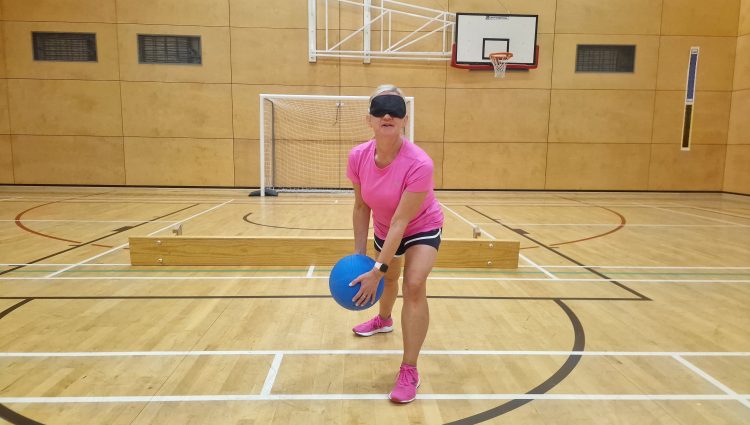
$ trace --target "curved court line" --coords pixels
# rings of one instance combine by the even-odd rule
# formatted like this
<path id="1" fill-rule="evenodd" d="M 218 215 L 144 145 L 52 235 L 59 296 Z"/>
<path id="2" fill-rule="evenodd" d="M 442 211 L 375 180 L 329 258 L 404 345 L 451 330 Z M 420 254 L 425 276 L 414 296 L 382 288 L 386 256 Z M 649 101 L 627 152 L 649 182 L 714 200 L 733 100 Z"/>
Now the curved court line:
<path id="1" fill-rule="evenodd" d="M 17 214 L 14 220 L 16 226 L 27 232 L 31 233 L 35 235 L 60 241 L 73 243 L 79 245 L 82 243 L 79 241 L 71 240 L 50 235 L 39 232 L 32 229 L 23 224 L 21 221 L 22 216 L 28 212 L 38 208 L 56 203 L 58 203 L 58 201 L 41 204 L 30 208 Z M 96 244 L 92 244 L 90 245 L 95 246 L 107 248 L 111 248 L 113 246 Z"/>
<path id="2" fill-rule="evenodd" d="M 620 213 L 605 207 L 597 206 L 597 207 L 611 212 L 617 215 L 620 219 L 620 224 L 616 227 L 610 231 L 595 235 L 590 237 L 569 241 L 555 243 L 551 243 L 550 246 L 553 247 L 590 240 L 606 236 L 616 232 L 622 229 L 626 225 L 627 221 L 625 217 Z"/>
<path id="3" fill-rule="evenodd" d="M 500 416 L 523 406 L 533 401 L 533 398 L 517 398 L 513 400 L 488 410 L 469 417 L 448 423 L 445 425 L 462 425 L 477 424 Z M 570 354 L 564 364 L 552 375 L 543 382 L 526 393 L 529 395 L 536 395 L 545 394 L 565 379 L 573 370 L 579 362 L 582 356 L 579 354 Z M 574 332 L 574 341 L 572 351 L 577 352 L 583 351 L 585 347 L 585 333 L 582 324 L 573 311 L 563 302 L 556 298 L 555 302 L 566 314 L 571 322 Z"/>

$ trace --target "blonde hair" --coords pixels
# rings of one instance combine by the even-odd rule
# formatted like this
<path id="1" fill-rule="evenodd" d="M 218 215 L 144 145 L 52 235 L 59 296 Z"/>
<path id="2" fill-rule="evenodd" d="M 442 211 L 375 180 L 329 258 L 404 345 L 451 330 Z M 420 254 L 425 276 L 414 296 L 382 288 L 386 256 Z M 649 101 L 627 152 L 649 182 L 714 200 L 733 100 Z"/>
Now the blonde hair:
<path id="1" fill-rule="evenodd" d="M 372 94 L 369 100 L 370 104 L 375 97 L 385 93 L 390 93 L 397 94 L 402 97 L 404 97 L 402 90 L 396 86 L 391 84 L 384 84 L 379 86 Z"/>

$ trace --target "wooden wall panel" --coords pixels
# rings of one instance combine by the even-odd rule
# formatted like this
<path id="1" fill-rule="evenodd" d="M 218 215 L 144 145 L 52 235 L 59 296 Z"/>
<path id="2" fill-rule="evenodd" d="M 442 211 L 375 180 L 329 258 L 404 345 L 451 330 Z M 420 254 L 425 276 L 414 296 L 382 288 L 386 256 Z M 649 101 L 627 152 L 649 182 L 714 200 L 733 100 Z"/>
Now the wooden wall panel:
<path id="1" fill-rule="evenodd" d="M 723 186 L 723 190 L 728 192 L 741 193 L 750 195 L 750 172 L 747 165 L 750 164 L 750 144 L 743 145 L 727 145 L 726 164 Z"/>
<path id="2" fill-rule="evenodd" d="M 122 82 L 123 123 L 125 135 L 130 136 L 157 137 L 227 138 L 232 138 L 232 109 L 231 86 L 227 84 L 171 83 L 136 82 Z"/>
<path id="3" fill-rule="evenodd" d="M 229 4 L 227 0 L 117 0 L 117 20 L 121 23 L 156 24 L 183 25 L 219 26 L 229 26 Z"/>
<path id="4" fill-rule="evenodd" d="M 267 2 L 259 1 L 229 0 L 231 27 L 265 28 L 308 29 L 308 0 L 291 0 Z M 338 29 L 339 15 L 339 6 L 334 4 L 338 2 L 329 1 L 329 13 L 328 18 L 329 28 Z M 318 20 L 318 27 L 322 28 L 325 21 L 324 6 L 326 0 L 317 0 Z M 349 9 L 360 9 L 362 8 L 349 5 Z"/>
<path id="5" fill-rule="evenodd" d="M 8 80 L 9 106 L 13 134 L 44 135 L 78 135 L 101 136 L 122 136 L 122 121 L 120 95 L 120 83 L 107 81 L 51 80 Z"/>
<path id="6" fill-rule="evenodd" d="M 231 28 L 232 56 L 232 78 L 234 83 L 273 85 L 305 85 L 339 86 L 339 59 L 326 59 L 311 64 L 308 60 L 308 29 L 235 28 Z"/>
<path id="7" fill-rule="evenodd" d="M 645 190 L 648 186 L 648 177 L 650 153 L 650 146 L 646 144 L 588 144 L 550 143 L 548 149 L 548 156 L 546 182 L 546 189 L 583 190 Z"/>
<path id="8" fill-rule="evenodd" d="M 0 135 L 0 184 L 14 184 L 13 167 L 13 158 L 12 151 L 11 136 L 7 135 Z"/>
<path id="9" fill-rule="evenodd" d="M 8 21 L 33 21 L 56 22 L 83 22 L 114 23 L 116 19 L 116 0 L 36 0 L 32 1 L 14 0 L 2 0 L 2 17 Z"/>
<path id="10" fill-rule="evenodd" d="M 259 139 L 240 139 L 236 138 L 234 141 L 234 147 L 233 151 L 234 157 L 234 174 L 235 178 L 234 185 L 242 187 L 259 187 L 260 183 L 260 179 L 259 166 L 260 162 L 259 147 Z"/>
<path id="11" fill-rule="evenodd" d="M 552 90 L 549 126 L 549 142 L 622 143 L 649 143 L 651 139 L 654 98 L 654 92 L 641 90 Z"/>
<path id="12" fill-rule="evenodd" d="M 500 188 L 523 189 L 532 189 L 544 187 L 546 154 L 546 145 L 542 143 L 445 143 L 443 161 L 443 189 L 491 189 Z"/>
<path id="13" fill-rule="evenodd" d="M 722 190 L 724 163 L 726 152 L 726 145 L 716 145 L 691 146 L 690 151 L 681 151 L 679 144 L 666 145 L 658 144 L 652 146 L 648 190 L 705 190 L 709 191 Z"/>
<path id="14" fill-rule="evenodd" d="M 8 103 L 8 84 L 6 79 L 0 79 L 0 135 L 5 134 L 10 134 L 9 108 Z"/>
<path id="15" fill-rule="evenodd" d="M 119 185 L 125 184 L 125 172 L 123 156 L 123 137 L 52 136 L 25 136 L 13 135 L 12 139 L 15 184 L 96 184 Z"/>
<path id="16" fill-rule="evenodd" d="M 750 119 L 747 118 L 750 117 L 750 90 L 739 90 L 734 92 L 732 97 L 731 114 L 729 129 L 728 144 L 750 144 Z"/>
<path id="17" fill-rule="evenodd" d="M 717 0 L 710 2 L 701 1 L 669 0 L 662 0 L 663 5 L 661 33 L 665 35 L 694 35 L 717 36 L 736 36 L 738 21 L 740 0 Z"/>
<path id="18" fill-rule="evenodd" d="M 750 34 L 750 0 L 741 0 L 739 22 L 738 35 L 741 36 Z"/>
<path id="19" fill-rule="evenodd" d="M 734 73 L 733 86 L 733 90 L 745 90 L 750 89 L 750 35 L 738 36 L 736 48 L 736 60 Z"/>
<path id="20" fill-rule="evenodd" d="M 557 34 L 571 33 L 576 34 L 624 34 L 655 35 L 659 34 L 661 24 L 660 20 L 662 5 L 660 1 L 646 0 L 610 0 L 606 1 L 592 0 L 557 0 L 556 23 L 555 29 Z"/>
<path id="21" fill-rule="evenodd" d="M 234 186 L 234 155 L 232 139 L 153 138 L 125 137 L 125 161 L 127 172 L 127 185 L 206 186 Z"/>
<path id="22" fill-rule="evenodd" d="M 451 89 L 446 91 L 445 142 L 545 142 L 547 138 L 547 126 L 549 107 L 549 90 L 507 90 Z"/>

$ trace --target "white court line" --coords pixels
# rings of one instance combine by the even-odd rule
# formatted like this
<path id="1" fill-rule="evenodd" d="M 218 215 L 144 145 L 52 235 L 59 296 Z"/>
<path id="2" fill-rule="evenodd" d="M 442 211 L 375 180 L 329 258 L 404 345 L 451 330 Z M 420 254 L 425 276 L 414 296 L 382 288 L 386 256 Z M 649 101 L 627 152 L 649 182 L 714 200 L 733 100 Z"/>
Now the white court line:
<path id="1" fill-rule="evenodd" d="M 144 403 L 234 401 L 328 401 L 351 400 L 381 400 L 386 399 L 386 394 L 290 394 L 256 395 L 192 395 L 170 396 L 106 396 L 52 397 L 0 397 L 0 403 L 5 404 L 13 403 L 20 404 L 58 404 L 81 403 Z M 420 394 L 415 397 L 419 400 L 554 400 L 579 401 L 717 401 L 736 400 L 742 402 L 750 398 L 750 394 L 733 396 L 720 394 L 566 394 Z"/>
<path id="2" fill-rule="evenodd" d="M 570 282 L 575 283 L 600 282 L 627 282 L 649 284 L 715 284 L 719 283 L 746 284 L 750 283 L 750 279 L 640 279 L 630 279 L 594 278 L 590 279 L 578 278 L 559 278 L 554 280 L 547 278 L 515 278 L 498 276 L 494 277 L 429 276 L 428 281 L 475 281 L 496 282 L 500 281 L 529 282 L 553 282 L 557 283 Z M 310 277 L 296 275 L 298 276 L 101 276 L 61 277 L 57 276 L 49 277 L 0 277 L 0 281 L 33 281 L 56 280 L 78 280 L 82 281 L 91 280 L 101 281 L 106 280 L 151 280 L 155 281 L 162 280 L 203 280 L 207 281 L 216 280 L 288 280 L 311 279 L 327 280 L 328 276 L 314 276 Z"/>
<path id="3" fill-rule="evenodd" d="M 687 224 L 682 225 L 680 224 L 630 224 L 626 223 L 620 227 L 658 227 L 681 228 L 685 227 L 688 228 L 720 228 L 745 226 L 741 224 L 725 224 L 705 225 L 697 224 L 693 225 Z M 558 227 L 571 226 L 600 227 L 607 227 L 620 226 L 616 223 L 602 224 L 580 223 L 504 223 L 509 226 L 525 226 L 529 227 L 550 226 Z M 485 223 L 488 224 L 497 224 L 495 223 Z"/>
<path id="4" fill-rule="evenodd" d="M 123 248 L 129 245 L 129 243 L 125 243 L 104 252 L 72 265 L 47 275 L 45 278 L 53 278 L 58 275 L 76 267 L 84 264 Z M 221 207 L 233 201 L 230 200 L 193 215 L 185 219 L 177 221 L 168 225 L 147 235 L 150 236 L 170 228 L 174 226 L 175 222 L 181 224 L 199 216 Z"/>
<path id="5" fill-rule="evenodd" d="M 624 269 L 647 270 L 658 270 L 662 269 L 669 270 L 750 270 L 750 266 L 731 266 L 727 267 L 719 266 L 633 266 L 621 265 L 617 266 L 611 265 L 539 265 L 538 267 L 549 268 L 574 269 L 600 268 L 605 269 Z M 67 266 L 75 263 L 0 263 L 0 266 L 48 267 L 53 266 Z M 124 266 L 133 266 L 129 263 L 96 263 L 92 264 L 86 264 L 87 267 Z M 538 266 L 524 265 L 519 265 L 518 268 L 532 268 L 536 269 Z M 434 270 L 440 272 L 447 268 L 435 268 Z M 497 269 L 497 273 L 502 273 L 502 269 Z"/>
<path id="6" fill-rule="evenodd" d="M 519 257 L 523 259 L 528 262 L 528 263 L 548 276 L 552 279 L 558 279 L 555 275 L 549 272 L 532 261 L 525 256 L 519 253 Z M 441 206 L 446 209 L 456 216 L 474 228 L 475 226 L 472 222 L 462 216 L 452 209 L 448 207 L 441 203 Z M 491 240 L 496 240 L 496 238 L 488 232 L 487 233 L 484 229 L 480 229 L 481 233 L 487 235 Z"/>
<path id="7" fill-rule="evenodd" d="M 314 265 L 311 265 L 308 269 L 307 273 L 305 277 L 308 278 L 312 278 L 314 273 L 315 267 Z"/>
<path id="8" fill-rule="evenodd" d="M 679 214 L 689 216 L 703 219 L 722 223 L 729 224 L 740 227 L 750 227 L 750 225 L 732 222 L 732 221 L 718 219 L 685 212 L 667 208 L 661 207 L 650 206 L 649 208 L 651 208 L 666 211 L 666 212 Z"/>
<path id="9" fill-rule="evenodd" d="M 552 279 L 555 280 L 559 280 L 559 278 L 555 275 L 550 272 L 549 272 L 544 268 L 538 265 L 527 257 L 522 254 L 519 253 L 519 257 L 530 264 L 531 266 L 532 267 L 541 271 Z"/>
<path id="10" fill-rule="evenodd" d="M 0 263 L 0 266 L 12 266 L 35 267 L 63 266 L 71 265 L 75 263 Z M 93 264 L 87 264 L 87 267 L 120 266 L 131 266 L 130 263 L 97 263 Z"/>
<path id="11" fill-rule="evenodd" d="M 673 358 L 704 379 L 728 395 L 735 397 L 739 395 L 728 387 L 707 373 L 690 362 L 686 360 L 679 355 L 674 355 Z M 740 403 L 749 408 L 750 408 L 750 401 L 742 399 L 737 399 Z"/>
<path id="12" fill-rule="evenodd" d="M 397 355 L 402 355 L 403 350 L 312 350 L 225 350 L 205 351 L 201 350 L 179 351 L 158 351 L 86 352 L 0 352 L 0 358 L 49 358 L 72 357 L 149 357 L 220 356 L 274 356 L 274 364 L 278 356 L 360 355 L 364 356 Z M 601 351 L 527 350 L 422 350 L 419 355 L 434 356 L 556 356 L 639 357 L 750 357 L 750 352 L 657 352 Z"/>
<path id="13" fill-rule="evenodd" d="M 21 220 L 0 220 L 0 222 L 12 222 L 21 221 L 25 223 L 32 222 L 52 222 L 75 223 L 111 223 L 115 224 L 124 223 L 143 223 L 143 220 L 63 220 L 59 219 L 55 220 L 30 220 L 25 219 Z M 167 223 L 172 223 L 177 222 L 174 220 L 154 220 L 149 223 L 158 223 L 162 222 Z"/>
<path id="14" fill-rule="evenodd" d="M 269 396 L 270 394 L 283 359 L 283 354 L 277 353 L 274 357 L 273 361 L 266 378 L 261 392 L 261 396 Z"/>

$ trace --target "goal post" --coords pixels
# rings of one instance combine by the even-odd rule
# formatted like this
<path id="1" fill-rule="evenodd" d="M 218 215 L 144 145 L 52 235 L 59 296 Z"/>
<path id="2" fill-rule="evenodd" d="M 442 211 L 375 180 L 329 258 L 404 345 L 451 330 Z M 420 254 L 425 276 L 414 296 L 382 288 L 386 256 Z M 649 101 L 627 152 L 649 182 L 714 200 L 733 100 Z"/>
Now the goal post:
<path id="1" fill-rule="evenodd" d="M 320 192 L 350 190 L 352 185 L 345 176 L 349 149 L 372 138 L 372 130 L 367 124 L 366 118 L 369 112 L 369 96 L 335 96 L 313 95 L 260 94 L 259 141 L 260 163 L 260 189 L 250 195 L 275 195 L 278 191 L 301 192 Z M 404 132 L 406 138 L 413 142 L 414 126 L 414 97 L 405 97 L 409 120 Z"/>

